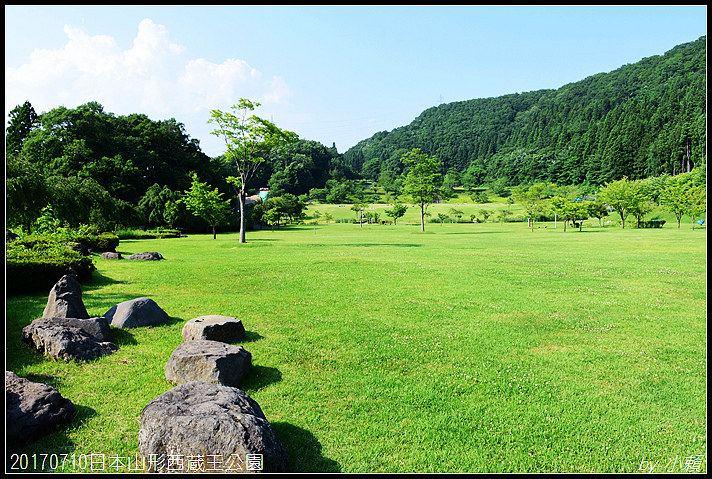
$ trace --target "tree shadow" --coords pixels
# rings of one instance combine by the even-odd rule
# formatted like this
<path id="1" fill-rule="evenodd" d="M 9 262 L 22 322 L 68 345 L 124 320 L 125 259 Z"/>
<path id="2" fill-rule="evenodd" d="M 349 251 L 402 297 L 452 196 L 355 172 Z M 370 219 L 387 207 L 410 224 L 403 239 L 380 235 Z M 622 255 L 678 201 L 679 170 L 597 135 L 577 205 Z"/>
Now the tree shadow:
<path id="1" fill-rule="evenodd" d="M 394 247 L 409 248 L 422 247 L 422 244 L 410 243 L 344 243 L 339 246 L 350 247 L 348 246 L 355 247 Z"/>
<path id="2" fill-rule="evenodd" d="M 312 433 L 305 429 L 283 422 L 274 422 L 272 426 L 289 454 L 289 466 L 288 470 L 291 472 L 320 472 L 325 473 L 329 472 L 336 473 L 341 472 L 341 465 L 337 462 L 322 455 L 322 446 Z"/>
<path id="3" fill-rule="evenodd" d="M 112 278 L 103 274 L 97 270 L 92 272 L 92 277 L 90 280 L 86 280 L 81 283 L 82 291 L 89 291 L 102 288 L 114 284 L 126 284 L 126 281 L 120 281 Z"/>

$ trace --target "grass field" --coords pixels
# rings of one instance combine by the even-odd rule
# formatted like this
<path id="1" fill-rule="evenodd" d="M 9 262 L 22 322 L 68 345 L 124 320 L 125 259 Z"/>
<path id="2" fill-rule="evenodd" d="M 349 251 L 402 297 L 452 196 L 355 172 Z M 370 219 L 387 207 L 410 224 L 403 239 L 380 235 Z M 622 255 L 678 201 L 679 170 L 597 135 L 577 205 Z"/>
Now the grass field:
<path id="1" fill-rule="evenodd" d="M 181 340 L 182 324 L 196 316 L 215 314 L 241 318 L 249 335 L 243 346 L 252 353 L 253 368 L 243 388 L 259 404 L 289 452 L 291 472 L 637 472 L 640 468 L 681 472 L 690 458 L 705 457 L 699 469 L 706 472 L 706 228 L 677 228 L 670 220 L 662 230 L 589 226 L 581 232 L 545 224 L 531 232 L 524 223 L 428 224 L 424 234 L 413 224 L 383 225 L 321 224 L 248 232 L 246 245 L 238 245 L 237 234 L 197 235 L 175 239 L 122 241 L 117 250 L 124 254 L 158 250 L 167 260 L 159 262 L 110 261 L 98 259 L 93 281 L 83 284 L 84 302 L 90 315 L 103 315 L 114 303 L 143 296 L 152 297 L 173 319 L 162 327 L 114 330 L 118 352 L 88 364 L 66 363 L 41 357 L 20 343 L 20 329 L 42 314 L 48 293 L 7 298 L 7 370 L 54 386 L 77 406 L 75 420 L 52 435 L 14 452 L 21 454 L 102 454 L 107 458 L 137 454 L 140 411 L 153 398 L 173 387 L 165 381 L 164 365 Z"/>

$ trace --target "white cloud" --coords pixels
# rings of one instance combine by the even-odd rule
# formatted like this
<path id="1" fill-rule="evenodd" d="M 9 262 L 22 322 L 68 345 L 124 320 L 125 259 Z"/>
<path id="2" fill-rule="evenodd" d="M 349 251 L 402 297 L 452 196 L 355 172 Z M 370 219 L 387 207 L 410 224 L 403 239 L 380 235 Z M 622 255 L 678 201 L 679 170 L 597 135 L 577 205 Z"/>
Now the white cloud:
<path id="1" fill-rule="evenodd" d="M 285 81 L 284 78 L 275 76 L 272 80 L 265 83 L 269 88 L 263 95 L 265 105 L 270 104 L 285 104 L 289 98 L 293 95 Z"/>
<path id="2" fill-rule="evenodd" d="M 261 72 L 239 59 L 229 58 L 220 63 L 214 63 L 202 58 L 188 58 L 186 47 L 173 40 L 164 26 L 145 19 L 140 24 L 131 49 L 122 51 L 113 37 L 105 35 L 89 35 L 84 29 L 67 25 L 63 28 L 69 41 L 58 49 L 36 49 L 30 56 L 28 62 L 18 67 L 6 67 L 6 121 L 8 112 L 28 99 L 38 113 L 63 105 L 72 108 L 90 101 L 97 101 L 108 111 L 121 115 L 133 113 L 144 113 L 157 120 L 173 117 L 185 124 L 205 125 L 211 109 L 227 109 L 241 98 L 252 98 L 263 103 L 264 107 L 277 108 L 286 106 L 292 93 L 283 77 L 274 76 L 271 80 L 263 81 Z M 203 139 L 209 133 L 207 126 L 205 131 L 188 131 L 191 136 Z"/>

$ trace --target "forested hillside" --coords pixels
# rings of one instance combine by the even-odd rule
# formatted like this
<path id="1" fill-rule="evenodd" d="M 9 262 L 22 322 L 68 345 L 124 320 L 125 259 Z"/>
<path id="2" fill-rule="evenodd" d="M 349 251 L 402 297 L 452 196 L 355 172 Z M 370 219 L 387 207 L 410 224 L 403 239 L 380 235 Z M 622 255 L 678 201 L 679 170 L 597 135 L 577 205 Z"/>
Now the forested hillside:
<path id="1" fill-rule="evenodd" d="M 639 179 L 666 173 L 674 175 L 705 163 L 706 125 L 706 36 L 695 41 L 678 46 L 661 56 L 650 57 L 608 73 L 601 73 L 554 90 L 542 90 L 445 104 L 426 110 L 409 125 L 387 132 L 380 132 L 356 145 L 343 154 L 347 165 L 369 178 L 376 179 L 385 171 L 402 172 L 401 156 L 415 147 L 442 160 L 445 170 L 461 172 L 463 184 L 473 187 L 499 180 L 514 185 L 543 181 L 561 184 L 600 184 L 622 178 Z"/>

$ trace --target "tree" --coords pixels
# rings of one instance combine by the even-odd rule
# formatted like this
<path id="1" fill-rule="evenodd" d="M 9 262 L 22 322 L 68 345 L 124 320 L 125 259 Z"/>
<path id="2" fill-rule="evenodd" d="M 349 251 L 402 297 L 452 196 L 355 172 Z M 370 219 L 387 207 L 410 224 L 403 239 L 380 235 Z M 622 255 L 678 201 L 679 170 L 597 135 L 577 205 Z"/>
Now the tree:
<path id="1" fill-rule="evenodd" d="M 608 215 L 608 210 L 603 202 L 598 200 L 587 203 L 588 216 L 596 218 L 599 220 L 599 226 L 602 226 L 602 219 Z"/>
<path id="2" fill-rule="evenodd" d="M 515 188 L 513 191 L 513 195 L 518 201 L 523 203 L 528 219 L 528 226 L 531 226 L 533 232 L 535 219 L 543 213 L 544 207 L 541 200 L 547 188 L 546 183 L 536 183 L 527 190 L 525 191 L 520 188 Z"/>
<path id="3" fill-rule="evenodd" d="M 143 214 L 146 224 L 157 225 L 169 224 L 176 219 L 178 213 L 175 202 L 179 197 L 179 193 L 171 190 L 166 185 L 162 188 L 157 183 L 147 189 L 146 193 L 141 199 L 138 204 L 139 211 Z"/>
<path id="4" fill-rule="evenodd" d="M 689 188 L 689 185 L 681 181 L 678 178 L 674 177 L 668 181 L 667 185 L 661 194 L 661 202 L 666 209 L 675 215 L 678 223 L 678 228 L 680 228 L 682 215 L 683 216 L 688 208 L 688 199 L 686 195 Z"/>
<path id="5" fill-rule="evenodd" d="M 403 216 L 407 211 L 407 206 L 400 203 L 395 203 L 391 209 L 386 209 L 385 212 L 386 215 L 393 218 L 395 224 L 397 224 L 397 219 Z"/>
<path id="6" fill-rule="evenodd" d="M 197 174 L 193 174 L 192 179 L 192 183 L 190 189 L 185 191 L 185 196 L 178 201 L 185 204 L 187 209 L 193 211 L 194 215 L 198 216 L 208 222 L 212 227 L 214 240 L 216 238 L 216 225 L 230 213 L 230 200 L 222 200 L 223 193 L 220 193 L 218 189 L 210 190 L 209 185 L 199 181 Z"/>
<path id="7" fill-rule="evenodd" d="M 457 218 L 457 221 L 459 221 L 464 214 L 464 212 L 455 208 L 450 208 L 448 212 Z"/>
<path id="8" fill-rule="evenodd" d="M 245 217 L 244 204 L 247 193 L 248 182 L 253 177 L 266 156 L 274 147 L 287 144 L 298 140 L 298 134 L 277 128 L 274 124 L 255 115 L 247 115 L 261 104 L 247 99 L 242 99 L 231 108 L 235 113 L 223 112 L 219 110 L 212 110 L 208 123 L 217 123 L 217 129 L 210 133 L 223 139 L 227 147 L 226 157 L 236 165 L 238 177 L 231 176 L 227 179 L 235 188 L 238 196 L 240 217 L 240 232 L 239 243 L 245 243 Z"/>
<path id="9" fill-rule="evenodd" d="M 279 227 L 279 222 L 281 218 L 281 213 L 279 212 L 277 207 L 273 207 L 266 211 L 262 217 L 267 223 L 271 225 L 272 231 L 274 231 L 274 226 L 276 223 Z"/>
<path id="10" fill-rule="evenodd" d="M 646 182 L 640 181 L 633 181 L 630 186 L 630 204 L 629 209 L 636 219 L 636 227 L 640 229 L 640 225 L 643 220 L 645 215 L 652 211 L 653 207 L 649 193 L 649 188 Z"/>
<path id="11" fill-rule="evenodd" d="M 356 213 L 359 220 L 360 227 L 362 228 L 363 222 L 363 212 L 368 206 L 367 204 L 359 202 L 357 202 L 353 204 L 353 205 L 350 209 Z"/>
<path id="12" fill-rule="evenodd" d="M 631 183 L 626 176 L 620 180 L 608 183 L 600 190 L 599 195 L 600 199 L 619 213 L 622 223 L 622 228 L 625 228 L 625 220 L 631 212 L 632 201 L 632 190 Z"/>
<path id="13" fill-rule="evenodd" d="M 29 135 L 32 130 L 39 126 L 39 118 L 29 101 L 25 101 L 23 105 L 19 105 L 10 111 L 9 118 L 10 116 L 9 125 L 6 129 L 6 153 L 8 157 L 16 155 L 21 151 L 24 141 Z"/>
<path id="14" fill-rule="evenodd" d="M 425 215 L 428 206 L 446 194 L 442 186 L 442 176 L 440 172 L 442 165 L 436 158 L 423 154 L 419 148 L 415 148 L 402 156 L 401 161 L 407 165 L 410 165 L 403 187 L 403 193 L 411 196 L 420 209 L 421 225 L 421 231 L 425 232 Z"/>
<path id="15" fill-rule="evenodd" d="M 40 215 L 42 208 L 47 205 L 49 198 L 45 179 L 37 166 L 26 160 L 22 154 L 17 156 L 8 156 L 6 162 L 6 206 L 7 222 L 9 226 L 22 226 L 27 233 L 31 233 L 32 224 Z"/>
<path id="16" fill-rule="evenodd" d="M 696 215 L 704 211 L 705 211 L 706 195 L 706 191 L 705 187 L 699 186 L 692 186 L 686 194 L 687 214 L 691 216 L 692 220 L 692 229 L 694 230 L 695 221 Z"/>
<path id="17" fill-rule="evenodd" d="M 557 196 L 551 199 L 551 203 L 555 212 L 559 218 L 563 220 L 564 226 L 563 230 L 565 233 L 568 221 L 574 221 L 581 214 L 577 211 L 580 207 L 579 204 L 570 199 L 564 198 L 560 196 Z"/>

